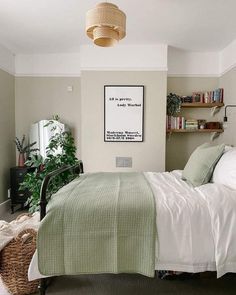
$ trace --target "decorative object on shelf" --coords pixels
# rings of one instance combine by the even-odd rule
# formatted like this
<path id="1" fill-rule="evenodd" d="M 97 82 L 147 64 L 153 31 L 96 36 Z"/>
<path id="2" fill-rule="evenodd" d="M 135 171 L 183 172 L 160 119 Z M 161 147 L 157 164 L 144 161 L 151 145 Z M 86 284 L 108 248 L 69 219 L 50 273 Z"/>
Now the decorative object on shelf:
<path id="1" fill-rule="evenodd" d="M 222 129 L 222 126 L 220 122 L 206 122 L 206 129 Z"/>
<path id="2" fill-rule="evenodd" d="M 125 37 L 126 33 L 126 16 L 124 12 L 120 10 L 117 6 L 111 3 L 103 2 L 96 5 L 95 8 L 89 10 L 86 15 L 86 28 L 87 36 L 93 40 L 95 45 L 106 47 L 114 46 L 117 42 Z"/>
<path id="3" fill-rule="evenodd" d="M 29 211 L 32 213 L 39 210 L 39 205 L 40 191 L 43 180 L 47 174 L 61 167 L 72 166 L 80 161 L 76 158 L 76 148 L 74 143 L 74 139 L 70 131 L 62 131 L 55 134 L 51 137 L 50 142 L 47 148 L 47 154 L 45 159 L 39 155 L 33 155 L 24 163 L 29 167 L 34 168 L 32 172 L 29 172 L 25 175 L 23 183 L 21 185 L 20 189 L 24 190 L 27 189 L 30 191 L 31 195 L 27 200 L 26 204 L 30 205 L 29 206 Z M 66 183 L 72 179 L 71 173 L 68 171 L 55 178 L 50 182 L 48 193 L 50 195 L 55 192 L 60 188 Z M 60 149 L 62 151 L 56 154 L 54 152 Z M 53 120 L 49 121 L 49 125 L 53 124 Z"/>
<path id="4" fill-rule="evenodd" d="M 104 142 L 143 142 L 143 124 L 144 102 L 144 85 L 105 85 L 104 88 Z"/>
<path id="5" fill-rule="evenodd" d="M 192 98 L 192 102 L 201 103 L 205 102 L 204 101 L 204 94 L 201 92 L 193 92 Z"/>
<path id="6" fill-rule="evenodd" d="M 192 103 L 193 102 L 192 97 L 193 96 L 181 96 L 181 102 L 184 103 Z"/>
<path id="7" fill-rule="evenodd" d="M 18 167 L 24 167 L 25 165 L 25 161 L 27 157 L 28 157 L 31 152 L 39 150 L 37 149 L 31 148 L 37 143 L 35 142 L 27 144 L 25 144 L 25 136 L 24 134 L 21 141 L 18 137 L 15 137 L 14 141 L 17 149 L 19 153 L 18 162 Z M 26 154 L 26 158 L 25 156 Z"/>
<path id="8" fill-rule="evenodd" d="M 167 115 L 169 116 L 173 116 L 180 112 L 181 108 L 181 100 L 180 96 L 176 94 L 170 93 L 171 94 L 167 95 Z"/>
<path id="9" fill-rule="evenodd" d="M 198 122 L 198 128 L 201 129 L 201 130 L 206 128 L 206 120 L 204 119 L 199 119 Z"/>

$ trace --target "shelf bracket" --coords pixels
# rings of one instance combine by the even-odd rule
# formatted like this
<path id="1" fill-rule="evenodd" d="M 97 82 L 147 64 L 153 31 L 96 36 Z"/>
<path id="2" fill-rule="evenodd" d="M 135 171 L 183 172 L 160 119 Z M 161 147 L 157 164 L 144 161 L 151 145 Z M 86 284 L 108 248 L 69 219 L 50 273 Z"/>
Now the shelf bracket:
<path id="1" fill-rule="evenodd" d="M 220 107 L 219 106 L 215 106 L 211 108 L 211 115 L 212 117 L 220 111 Z"/>
<path id="2" fill-rule="evenodd" d="M 211 137 L 210 135 L 210 140 L 213 141 L 217 138 L 219 137 L 220 133 L 218 132 L 212 132 Z"/>

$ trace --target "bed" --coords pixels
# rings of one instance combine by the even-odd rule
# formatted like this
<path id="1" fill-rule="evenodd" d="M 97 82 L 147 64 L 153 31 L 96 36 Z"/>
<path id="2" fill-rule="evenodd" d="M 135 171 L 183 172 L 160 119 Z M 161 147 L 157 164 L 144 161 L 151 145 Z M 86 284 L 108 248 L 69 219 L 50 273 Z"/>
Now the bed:
<path id="1" fill-rule="evenodd" d="M 147 182 L 152 190 L 156 215 L 155 220 L 156 233 L 155 240 L 154 269 L 159 270 L 170 270 L 194 273 L 208 271 L 217 271 L 217 277 L 221 277 L 228 272 L 236 272 L 236 190 L 233 189 L 220 183 L 207 183 L 196 188 L 182 179 L 182 170 L 176 170 L 171 172 L 158 173 L 150 172 L 142 173 Z M 29 279 L 42 278 L 41 287 L 41 294 L 45 294 L 46 290 L 46 285 L 45 276 L 40 274 L 38 270 L 38 253 L 35 253 L 29 269 Z M 42 188 L 41 203 L 41 219 L 47 218 L 46 213 L 46 188 L 51 176 L 52 177 L 59 172 L 55 172 L 45 180 L 45 184 Z M 91 173 L 81 177 L 89 177 L 95 174 Z M 50 276 L 59 275 L 51 273 Z"/>

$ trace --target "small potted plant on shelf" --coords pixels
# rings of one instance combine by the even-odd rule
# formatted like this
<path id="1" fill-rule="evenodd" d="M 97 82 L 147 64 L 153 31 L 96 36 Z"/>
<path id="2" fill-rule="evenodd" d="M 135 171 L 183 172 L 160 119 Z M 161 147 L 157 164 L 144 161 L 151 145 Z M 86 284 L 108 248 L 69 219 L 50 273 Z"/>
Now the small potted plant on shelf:
<path id="1" fill-rule="evenodd" d="M 181 100 L 180 96 L 176 95 L 178 94 L 169 93 L 171 94 L 167 95 L 167 115 L 169 116 L 173 116 L 180 112 L 181 108 Z"/>
<path id="2" fill-rule="evenodd" d="M 19 153 L 18 162 L 18 167 L 23 167 L 25 166 L 26 156 L 27 154 L 27 158 L 30 153 L 39 150 L 35 148 L 31 148 L 37 143 L 35 142 L 27 144 L 25 144 L 25 136 L 24 134 L 21 140 L 17 137 L 15 137 L 14 142 Z"/>

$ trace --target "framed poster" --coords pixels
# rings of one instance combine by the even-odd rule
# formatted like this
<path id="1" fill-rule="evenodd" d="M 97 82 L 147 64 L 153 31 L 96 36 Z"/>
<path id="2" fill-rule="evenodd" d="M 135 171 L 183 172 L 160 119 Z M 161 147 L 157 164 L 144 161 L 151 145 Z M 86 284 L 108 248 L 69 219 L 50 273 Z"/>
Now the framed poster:
<path id="1" fill-rule="evenodd" d="M 104 142 L 143 142 L 143 125 L 144 103 L 144 86 L 140 85 L 137 86 L 133 85 L 123 85 L 113 86 L 106 85 L 104 88 Z"/>

